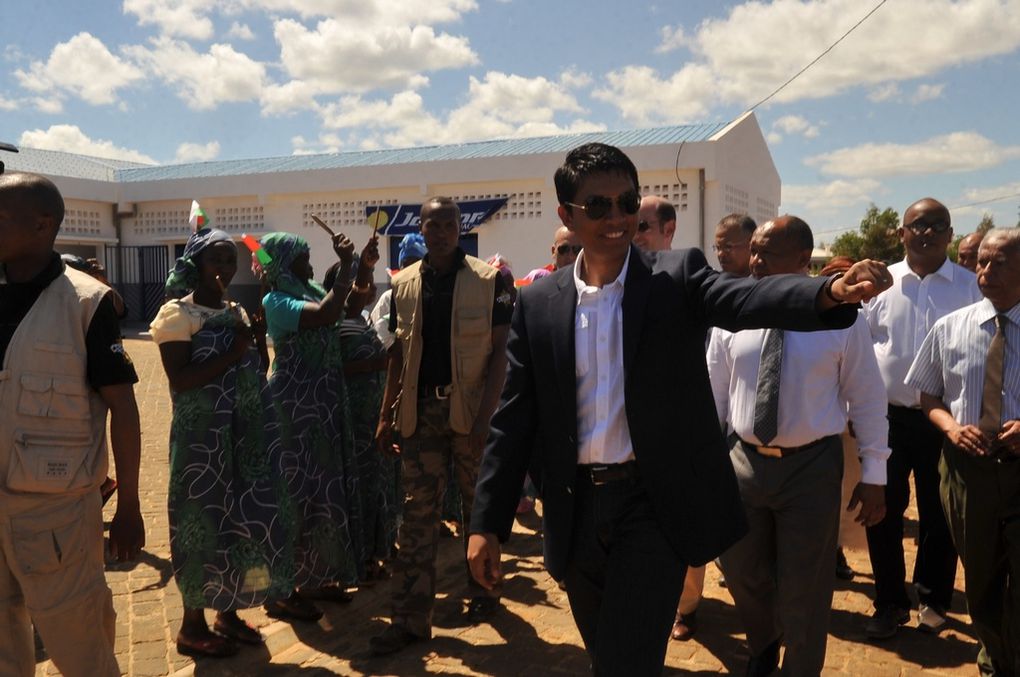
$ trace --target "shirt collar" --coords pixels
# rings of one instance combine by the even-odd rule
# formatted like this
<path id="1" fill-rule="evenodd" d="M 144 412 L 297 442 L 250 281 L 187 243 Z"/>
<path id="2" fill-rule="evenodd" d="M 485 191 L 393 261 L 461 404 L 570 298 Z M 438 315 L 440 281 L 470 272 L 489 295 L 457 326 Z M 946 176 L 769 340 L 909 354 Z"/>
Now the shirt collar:
<path id="1" fill-rule="evenodd" d="M 947 257 L 939 269 L 933 272 L 932 275 L 937 275 L 945 279 L 951 283 L 954 279 L 954 274 L 956 265 Z M 903 258 L 902 265 L 903 276 L 913 276 L 914 278 L 921 279 L 910 267 L 906 258 Z"/>
<path id="2" fill-rule="evenodd" d="M 577 290 L 579 299 L 583 293 L 595 288 L 591 285 L 588 285 L 584 280 L 580 278 L 579 270 L 583 260 L 584 251 L 579 252 L 572 271 L 575 286 Z M 614 281 L 604 286 L 603 289 L 622 289 L 627 275 L 632 247 L 628 252 L 620 272 Z"/>
<path id="3" fill-rule="evenodd" d="M 464 264 L 466 253 L 458 246 L 455 251 L 453 264 L 448 272 L 453 273 L 459 270 Z M 426 253 L 422 260 L 421 269 L 421 273 L 425 274 L 426 273 L 434 275 L 440 274 L 431 265 L 429 259 L 429 254 Z"/>
<path id="4" fill-rule="evenodd" d="M 1000 314 L 1004 315 L 1015 325 L 1020 326 L 1020 302 L 1004 313 L 1001 313 L 995 309 L 991 301 L 986 298 L 983 298 L 978 304 L 977 318 L 980 324 L 993 321 L 996 315 Z"/>

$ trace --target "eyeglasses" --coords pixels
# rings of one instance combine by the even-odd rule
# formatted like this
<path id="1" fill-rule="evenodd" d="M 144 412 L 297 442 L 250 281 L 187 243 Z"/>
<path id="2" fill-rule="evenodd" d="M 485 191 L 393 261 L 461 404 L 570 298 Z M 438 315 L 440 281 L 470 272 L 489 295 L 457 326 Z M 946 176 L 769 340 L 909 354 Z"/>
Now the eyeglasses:
<path id="1" fill-rule="evenodd" d="M 588 217 L 594 220 L 602 219 L 610 213 L 613 202 L 612 198 L 600 195 L 595 195 L 587 198 L 583 205 L 570 202 L 564 202 L 565 205 L 582 209 Z M 638 212 L 641 200 L 636 191 L 628 191 L 617 196 L 616 203 L 621 212 L 628 215 L 632 215 Z"/>
<path id="2" fill-rule="evenodd" d="M 949 230 L 951 226 L 950 222 L 945 220 L 937 220 L 929 221 L 922 219 L 917 219 L 909 224 L 905 224 L 905 227 L 917 235 L 930 228 L 935 234 L 943 233 Z"/>
<path id="3" fill-rule="evenodd" d="M 563 256 L 572 251 L 575 256 L 580 253 L 582 249 L 582 245 L 572 245 L 565 243 L 559 245 L 556 249 L 557 255 Z"/>
<path id="4" fill-rule="evenodd" d="M 746 249 L 749 247 L 749 243 L 745 244 L 734 244 L 728 243 L 722 245 L 712 244 L 712 250 L 716 253 L 729 253 L 732 251 Z"/>

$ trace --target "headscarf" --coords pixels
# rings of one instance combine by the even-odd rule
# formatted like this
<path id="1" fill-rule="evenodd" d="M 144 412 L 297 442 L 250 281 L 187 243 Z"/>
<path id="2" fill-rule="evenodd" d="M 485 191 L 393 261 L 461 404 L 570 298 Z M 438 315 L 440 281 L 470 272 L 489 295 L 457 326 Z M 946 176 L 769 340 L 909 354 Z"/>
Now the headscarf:
<path id="1" fill-rule="evenodd" d="M 541 278 L 549 276 L 553 273 L 546 268 L 539 268 L 531 271 L 523 278 L 516 281 L 515 284 L 518 287 L 526 286 Z"/>
<path id="2" fill-rule="evenodd" d="M 503 255 L 497 252 L 485 262 L 497 269 L 502 276 L 507 284 L 508 288 L 513 288 L 515 282 L 513 274 L 511 269 L 509 260 Z"/>
<path id="3" fill-rule="evenodd" d="M 290 233 L 277 232 L 267 234 L 260 239 L 260 244 L 273 259 L 263 268 L 266 281 L 276 289 L 296 297 L 311 301 L 320 301 L 326 293 L 322 286 L 313 280 L 303 281 L 292 272 L 291 266 L 298 257 L 309 252 L 308 242 L 302 237 Z"/>
<path id="4" fill-rule="evenodd" d="M 423 259 L 427 252 L 427 250 L 423 236 L 419 233 L 411 233 L 404 236 L 399 246 L 398 265 L 401 268 L 405 267 L 405 260 L 411 258 Z"/>
<path id="5" fill-rule="evenodd" d="M 181 258 L 177 259 L 174 268 L 170 271 L 165 286 L 165 292 L 168 297 L 181 297 L 195 289 L 199 280 L 199 272 L 194 260 L 204 249 L 213 244 L 220 242 L 233 242 L 232 236 L 222 230 L 210 228 L 204 228 L 190 235 Z"/>

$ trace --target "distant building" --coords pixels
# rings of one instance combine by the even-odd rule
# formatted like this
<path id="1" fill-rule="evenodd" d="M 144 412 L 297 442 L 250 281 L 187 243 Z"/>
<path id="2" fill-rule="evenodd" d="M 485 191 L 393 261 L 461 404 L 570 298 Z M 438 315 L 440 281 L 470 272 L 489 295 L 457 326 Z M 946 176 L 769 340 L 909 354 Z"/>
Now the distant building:
<path id="1" fill-rule="evenodd" d="M 452 145 L 153 166 L 28 148 L 4 157 L 8 169 L 38 172 L 52 178 L 66 197 L 67 214 L 56 249 L 103 260 L 137 319 L 152 317 L 162 298 L 162 280 L 190 233 L 188 218 L 192 199 L 198 199 L 214 226 L 235 234 L 289 231 L 303 235 L 312 243 L 312 263 L 320 276 L 334 259 L 326 236 L 309 217 L 313 212 L 361 246 L 372 231 L 366 220 L 366 206 L 418 203 L 439 193 L 461 200 L 507 197 L 507 205 L 465 237 L 465 247 L 485 257 L 501 251 L 519 275 L 548 263 L 553 231 L 559 225 L 553 175 L 569 149 L 595 140 L 623 148 L 638 166 L 643 194 L 662 194 L 674 203 L 679 218 L 673 247 L 709 246 L 716 222 L 730 212 L 745 212 L 760 222 L 776 216 L 780 197 L 780 179 L 754 113 L 747 113 L 732 122 L 468 143 Z M 251 305 L 258 296 L 257 281 L 244 263 L 230 288 L 233 297 Z M 386 242 L 376 282 L 386 283 L 385 266 L 396 266 Z M 248 251 L 239 244 L 245 263 Z"/>

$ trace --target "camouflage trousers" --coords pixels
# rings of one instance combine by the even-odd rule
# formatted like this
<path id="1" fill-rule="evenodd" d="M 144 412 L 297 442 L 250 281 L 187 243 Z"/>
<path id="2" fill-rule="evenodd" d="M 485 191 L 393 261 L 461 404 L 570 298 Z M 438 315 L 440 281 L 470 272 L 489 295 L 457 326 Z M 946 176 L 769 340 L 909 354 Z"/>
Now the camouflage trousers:
<path id="1" fill-rule="evenodd" d="M 440 536 L 440 518 L 451 459 L 454 467 L 454 477 L 461 494 L 461 504 L 465 520 L 470 518 L 481 453 L 470 453 L 467 435 L 456 434 L 449 426 L 449 401 L 432 396 L 418 399 L 417 426 L 415 433 L 402 443 L 402 483 L 405 496 L 403 519 L 398 536 L 399 552 L 393 566 L 393 622 L 402 624 L 417 636 L 430 637 L 436 586 L 436 560 Z M 490 594 L 472 579 L 465 559 L 466 592 L 469 597 L 482 596 Z M 466 527 L 462 536 L 466 550 Z"/>

